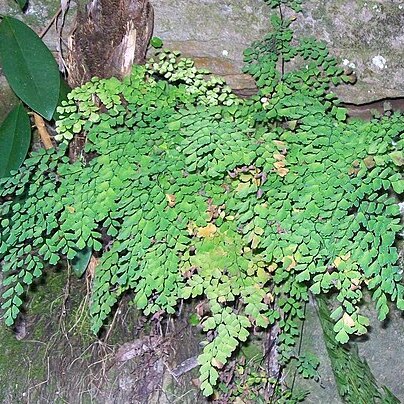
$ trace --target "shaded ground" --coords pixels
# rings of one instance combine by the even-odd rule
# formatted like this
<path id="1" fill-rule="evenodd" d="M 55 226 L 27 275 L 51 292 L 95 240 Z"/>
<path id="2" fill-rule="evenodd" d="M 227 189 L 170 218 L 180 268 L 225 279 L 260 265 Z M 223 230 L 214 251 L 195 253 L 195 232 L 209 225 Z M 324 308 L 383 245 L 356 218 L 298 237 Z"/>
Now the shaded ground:
<path id="1" fill-rule="evenodd" d="M 196 386 L 197 368 L 181 375 L 180 364 L 186 364 L 188 358 L 195 358 L 200 349 L 201 335 L 196 327 L 189 326 L 186 313 L 180 318 L 163 321 L 147 321 L 139 315 L 127 299 L 117 308 L 116 315 L 108 325 L 101 340 L 96 339 L 90 331 L 88 312 L 88 298 L 85 281 L 70 277 L 64 271 L 48 275 L 44 285 L 38 285 L 28 301 L 26 312 L 13 331 L 0 325 L 0 338 L 2 349 L 0 356 L 0 402 L 5 404 L 24 403 L 99 403 L 146 404 L 205 403 Z M 370 336 L 358 344 L 361 356 L 365 357 L 379 382 L 386 385 L 400 400 L 404 401 L 404 387 L 401 382 L 401 376 L 404 372 L 404 321 L 401 313 L 392 310 L 389 322 L 380 324 L 373 309 L 364 308 L 371 319 L 373 326 Z M 307 321 L 304 328 L 303 349 L 316 354 L 321 359 L 320 383 L 296 378 L 296 387 L 312 391 L 305 402 L 310 403 L 343 403 L 338 395 L 330 363 L 323 340 L 322 330 L 317 317 L 315 306 L 311 303 L 307 309 Z"/>
<path id="2" fill-rule="evenodd" d="M 195 356 L 198 350 L 199 332 L 180 319 L 162 324 L 157 321 L 149 322 L 137 317 L 137 312 L 125 301 L 117 310 L 117 315 L 108 326 L 102 340 L 98 340 L 89 332 L 88 301 L 84 282 L 66 276 L 66 271 L 49 276 L 45 285 L 39 286 L 27 305 L 27 312 L 12 331 L 1 324 L 0 335 L 2 350 L 0 357 L 0 403 L 123 403 L 199 403 L 204 402 L 192 382 L 197 374 L 190 372 L 174 380 L 170 372 L 187 358 Z M 130 360 L 121 361 L 124 352 Z M 134 341 L 137 349 L 130 351 Z M 128 343 L 118 352 L 118 348 L 124 343 Z"/>

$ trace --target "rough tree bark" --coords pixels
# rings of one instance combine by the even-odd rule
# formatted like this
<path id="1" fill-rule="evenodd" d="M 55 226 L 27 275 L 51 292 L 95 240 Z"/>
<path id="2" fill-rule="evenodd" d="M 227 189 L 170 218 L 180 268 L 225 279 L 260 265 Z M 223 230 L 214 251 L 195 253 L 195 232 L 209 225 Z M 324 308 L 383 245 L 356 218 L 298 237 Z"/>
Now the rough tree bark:
<path id="1" fill-rule="evenodd" d="M 130 73 L 132 65 L 144 63 L 148 44 L 152 34 L 154 17 L 153 8 L 148 0 L 92 0 L 83 11 L 79 9 L 75 28 L 68 41 L 68 53 L 67 57 L 68 81 L 71 87 L 79 86 L 93 77 L 107 78 L 113 76 L 120 78 Z"/>
<path id="2" fill-rule="evenodd" d="M 147 49 L 153 29 L 154 15 L 153 8 L 149 0 L 93 0 L 83 8 L 79 7 L 75 27 L 68 40 L 68 46 L 66 62 L 69 85 L 73 88 L 81 85 L 93 77 L 108 78 L 113 76 L 121 78 L 129 74 L 133 64 L 140 64 L 144 63 Z M 85 136 L 79 133 L 71 143 L 69 151 L 70 160 L 74 161 L 79 158 L 85 143 Z"/>

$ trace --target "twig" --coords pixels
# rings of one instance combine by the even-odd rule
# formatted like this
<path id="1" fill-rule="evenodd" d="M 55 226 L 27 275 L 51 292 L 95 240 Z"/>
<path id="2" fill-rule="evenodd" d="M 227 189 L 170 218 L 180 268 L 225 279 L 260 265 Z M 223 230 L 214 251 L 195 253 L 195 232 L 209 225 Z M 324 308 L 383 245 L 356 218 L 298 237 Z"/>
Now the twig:
<path id="1" fill-rule="evenodd" d="M 30 387 L 28 390 L 28 404 L 30 401 L 30 397 L 29 395 L 30 391 L 40 386 L 49 382 L 50 376 L 50 372 L 49 355 L 47 358 L 47 376 L 46 380 L 43 381 L 39 383 L 34 386 Z"/>
<path id="2" fill-rule="evenodd" d="M 34 119 L 35 125 L 37 128 L 42 142 L 46 150 L 54 147 L 52 141 L 48 132 L 44 121 L 42 117 L 36 113 L 34 113 Z"/>
<path id="3" fill-rule="evenodd" d="M 78 311 L 79 313 L 75 322 L 68 331 L 68 334 L 72 334 L 71 333 L 78 325 L 82 320 L 84 318 L 87 304 L 89 299 L 89 297 L 88 292 L 80 304 Z"/>
<path id="4" fill-rule="evenodd" d="M 92 363 L 86 367 L 89 368 L 90 368 L 100 363 L 105 364 L 105 363 L 108 359 L 107 356 L 111 356 L 112 354 L 113 353 L 109 354 L 108 354 L 101 359 Z"/>
<path id="5" fill-rule="evenodd" d="M 122 301 L 120 301 L 118 305 L 118 307 L 113 317 L 113 319 L 109 328 L 104 339 L 104 343 L 107 343 L 107 341 L 113 328 L 116 321 L 118 315 L 122 313 L 121 312 Z"/>
<path id="6" fill-rule="evenodd" d="M 94 343 L 91 343 L 83 352 L 70 363 L 67 369 L 70 370 L 70 369 L 76 361 L 80 360 L 85 354 L 88 350 L 92 348 Z"/>
<path id="7" fill-rule="evenodd" d="M 184 360 L 180 365 L 179 365 L 174 369 L 170 371 L 171 375 L 178 381 L 177 378 L 190 371 L 198 366 L 199 366 L 198 361 L 196 356 Z"/>
<path id="8" fill-rule="evenodd" d="M 179 381 L 177 377 L 172 371 L 165 361 L 163 359 L 163 364 L 170 374 L 175 380 L 178 384 Z"/>
<path id="9" fill-rule="evenodd" d="M 48 344 L 42 341 L 36 340 L 30 340 L 26 339 L 25 338 L 24 343 L 36 343 L 44 345 L 46 345 Z"/>
<path id="10" fill-rule="evenodd" d="M 175 399 L 172 403 L 173 404 L 180 402 L 182 401 L 180 400 L 184 399 L 182 398 L 189 394 L 193 392 L 195 390 L 190 389 L 179 397 Z"/>
<path id="11" fill-rule="evenodd" d="M 62 8 L 61 5 L 55 14 L 46 26 L 41 32 L 39 35 L 40 38 L 43 38 L 50 28 L 54 23 L 57 19 L 61 13 L 62 12 Z"/>
<path id="12" fill-rule="evenodd" d="M 73 347 L 69 339 L 68 333 L 66 330 L 66 320 L 65 322 L 67 311 L 67 305 L 70 295 L 70 288 L 71 270 L 71 266 L 68 262 L 67 269 L 68 267 L 67 277 L 67 281 L 65 286 L 63 289 L 63 298 L 61 308 L 61 313 L 59 319 L 59 330 L 61 331 L 63 335 L 66 339 L 70 347 L 71 351 L 72 354 L 73 352 Z"/>

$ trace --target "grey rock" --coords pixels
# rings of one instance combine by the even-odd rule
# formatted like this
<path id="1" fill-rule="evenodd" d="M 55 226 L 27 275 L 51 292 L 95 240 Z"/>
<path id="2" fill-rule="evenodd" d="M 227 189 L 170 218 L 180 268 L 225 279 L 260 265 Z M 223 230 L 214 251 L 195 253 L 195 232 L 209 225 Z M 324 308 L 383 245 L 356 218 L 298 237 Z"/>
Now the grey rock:
<path id="1" fill-rule="evenodd" d="M 404 318 L 402 313 L 392 307 L 388 319 L 384 322 L 378 321 L 373 302 L 364 304 L 361 309 L 362 314 L 369 318 L 371 326 L 370 332 L 365 337 L 354 339 L 358 349 L 360 357 L 366 361 L 380 386 L 386 386 L 400 401 L 404 402 L 404 386 L 401 381 L 404 370 L 403 352 L 404 338 Z M 295 386 L 304 390 L 309 390 L 310 394 L 304 402 L 309 403 L 332 403 L 338 404 L 343 402 L 339 396 L 330 361 L 323 338 L 323 334 L 314 303 L 309 303 L 306 308 L 306 321 L 303 329 L 302 352 L 308 352 L 316 355 L 320 361 L 319 373 L 321 381 L 307 380 L 297 375 Z"/>
<path id="2" fill-rule="evenodd" d="M 268 15 L 269 11 L 264 2 L 260 0 L 221 1 L 217 0 L 173 0 L 169 1 L 157 0 L 151 0 L 155 10 L 155 24 L 154 35 L 162 37 L 165 47 L 181 51 L 183 55 L 194 59 L 198 67 L 207 68 L 213 73 L 223 76 L 229 84 L 236 90 L 253 91 L 255 87 L 254 81 L 251 77 L 241 74 L 241 69 L 243 65 L 243 51 L 254 41 L 259 39 L 269 31 L 270 25 Z"/>
<path id="3" fill-rule="evenodd" d="M 1 123 L 6 116 L 16 104 L 17 102 L 17 98 L 14 94 L 13 92 L 8 85 L 6 80 L 4 76 L 0 75 L 0 121 Z"/>
<path id="4" fill-rule="evenodd" d="M 341 62 L 352 67 L 358 77 L 358 83 L 354 86 L 341 86 L 336 91 L 344 102 L 357 104 L 370 102 L 378 99 L 400 97 L 404 96 L 404 30 L 404 3 L 397 0 L 359 1 L 343 0 L 330 1 L 323 0 L 308 0 L 303 3 L 304 13 L 300 14 L 293 24 L 297 37 L 306 36 L 313 36 L 327 43 L 332 53 L 342 58 Z M 253 80 L 240 74 L 242 66 L 242 52 L 253 41 L 262 37 L 270 28 L 268 16 L 270 12 L 262 0 L 226 0 L 152 0 L 155 10 L 155 35 L 160 36 L 168 48 L 182 51 L 184 55 L 195 58 L 199 66 L 208 68 L 214 73 L 222 75 L 234 89 L 251 91 L 254 87 Z"/>
<path id="5" fill-rule="evenodd" d="M 353 86 L 342 86 L 336 90 L 343 101 L 357 104 L 364 103 L 379 99 L 400 97 L 404 97 L 404 2 L 397 0 L 359 1 L 342 0 L 330 1 L 311 0 L 304 2 L 304 19 L 297 18 L 295 27 L 298 35 L 308 35 L 326 41 L 332 53 L 340 57 L 345 65 L 352 67 L 358 78 L 357 84 Z"/>
<path id="6" fill-rule="evenodd" d="M 401 382 L 404 374 L 404 363 L 403 359 L 404 351 L 404 318 L 403 313 L 393 308 L 391 310 L 387 320 L 383 322 L 378 321 L 375 309 L 371 306 L 363 308 L 363 313 L 370 318 L 371 326 L 372 327 L 366 338 L 362 341 L 358 342 L 359 354 L 366 359 L 374 376 L 379 383 L 388 387 L 395 396 L 402 402 L 404 402 L 404 384 Z"/>
<path id="7" fill-rule="evenodd" d="M 334 404 L 342 404 L 343 402 L 339 395 L 332 368 L 330 359 L 327 352 L 326 346 L 324 341 L 322 328 L 316 310 L 315 302 L 309 302 L 306 307 L 306 319 L 303 329 L 301 351 L 303 353 L 308 353 L 316 355 L 320 361 L 320 365 L 318 370 L 320 378 L 319 381 L 304 379 L 297 373 L 294 386 L 298 389 L 305 390 L 310 392 L 304 402 L 311 404 L 325 403 Z M 291 376 L 292 379 L 296 376 Z"/>

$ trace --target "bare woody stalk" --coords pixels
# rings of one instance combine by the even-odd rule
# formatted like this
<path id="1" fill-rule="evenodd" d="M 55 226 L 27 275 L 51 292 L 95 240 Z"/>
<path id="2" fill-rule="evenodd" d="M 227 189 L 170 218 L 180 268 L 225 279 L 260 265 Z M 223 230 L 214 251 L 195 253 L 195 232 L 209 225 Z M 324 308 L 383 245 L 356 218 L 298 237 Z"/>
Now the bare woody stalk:
<path id="1" fill-rule="evenodd" d="M 49 149 L 53 147 L 54 147 L 50 136 L 45 124 L 44 120 L 41 116 L 36 113 L 33 114 L 34 118 L 35 126 L 36 126 L 42 143 L 45 149 Z"/>

